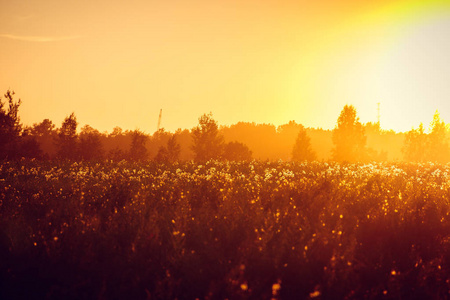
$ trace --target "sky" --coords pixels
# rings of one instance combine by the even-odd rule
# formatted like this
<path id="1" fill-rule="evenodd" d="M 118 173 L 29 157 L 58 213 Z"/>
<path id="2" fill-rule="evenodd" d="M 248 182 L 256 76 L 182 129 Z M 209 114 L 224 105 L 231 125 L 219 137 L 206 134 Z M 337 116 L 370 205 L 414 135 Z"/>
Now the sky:
<path id="1" fill-rule="evenodd" d="M 411 1 L 391 0 L 368 1 L 344 0 L 290 1 L 258 0 L 239 1 L 197 0 L 144 1 L 90 0 L 0 0 L 0 94 L 11 88 L 22 101 L 19 113 L 23 125 L 31 125 L 48 118 L 59 127 L 64 118 L 74 112 L 81 127 L 87 124 L 99 130 L 111 132 L 115 126 L 131 130 L 138 129 L 151 134 L 157 129 L 159 112 L 162 108 L 161 126 L 169 131 L 194 128 L 202 114 L 211 112 L 220 125 L 231 125 L 241 121 L 281 125 L 293 120 L 307 127 L 333 129 L 344 104 L 354 105 L 362 122 L 377 122 L 377 105 L 380 103 L 380 124 L 383 129 L 407 131 L 423 122 L 425 126 L 429 125 L 437 109 L 444 121 L 450 122 L 450 4 L 448 0 Z"/>

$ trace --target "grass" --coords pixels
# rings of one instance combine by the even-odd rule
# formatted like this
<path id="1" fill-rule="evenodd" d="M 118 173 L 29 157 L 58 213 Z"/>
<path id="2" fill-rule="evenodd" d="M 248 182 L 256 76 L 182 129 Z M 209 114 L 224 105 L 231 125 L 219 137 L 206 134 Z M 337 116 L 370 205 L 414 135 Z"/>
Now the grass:
<path id="1" fill-rule="evenodd" d="M 17 162 L 2 162 L 0 175 L 0 298 L 89 299 L 307 299 L 440 299 L 449 297 L 450 283 L 450 166 L 429 164 L 350 164 L 266 162 L 208 162 L 202 165 L 190 162 L 166 166 L 154 163 L 104 162 L 44 162 L 25 160 Z"/>

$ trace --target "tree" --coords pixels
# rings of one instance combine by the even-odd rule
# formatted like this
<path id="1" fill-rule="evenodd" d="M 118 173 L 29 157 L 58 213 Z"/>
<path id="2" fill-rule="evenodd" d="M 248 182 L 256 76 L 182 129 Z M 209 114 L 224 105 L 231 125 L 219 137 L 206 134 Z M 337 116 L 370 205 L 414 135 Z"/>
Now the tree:
<path id="1" fill-rule="evenodd" d="M 61 128 L 59 130 L 56 142 L 57 150 L 57 155 L 59 158 L 72 159 L 76 159 L 78 151 L 77 150 L 78 145 L 76 129 L 78 124 L 74 112 L 70 116 L 66 117 L 62 124 Z"/>
<path id="2" fill-rule="evenodd" d="M 172 135 L 170 132 L 166 132 L 164 128 L 160 128 L 155 132 L 153 134 L 149 139 L 148 143 L 149 147 L 149 156 L 154 158 L 158 160 L 161 160 L 161 155 L 167 150 L 166 146 L 168 142 Z"/>
<path id="3" fill-rule="evenodd" d="M 402 151 L 406 160 L 416 162 L 420 162 L 431 161 L 440 163 L 444 163 L 448 161 L 448 157 L 450 153 L 447 137 L 447 128 L 445 123 L 440 118 L 438 111 L 436 111 L 433 117 L 433 120 L 430 125 L 430 133 L 426 135 L 422 122 L 418 129 L 412 129 L 406 133 Z"/>
<path id="4" fill-rule="evenodd" d="M 414 162 L 422 162 L 426 160 L 427 144 L 427 137 L 424 131 L 424 128 L 421 122 L 418 129 L 412 129 L 406 133 L 403 148 L 404 158 L 409 161 Z"/>
<path id="5" fill-rule="evenodd" d="M 178 160 L 181 150 L 181 146 L 177 143 L 176 138 L 177 137 L 173 136 L 168 140 L 167 145 L 167 156 L 170 162 L 174 162 Z"/>
<path id="6" fill-rule="evenodd" d="M 14 157 L 17 152 L 15 148 L 17 147 L 17 141 L 21 131 L 21 127 L 20 120 L 18 116 L 18 110 L 21 104 L 20 98 L 17 103 L 13 99 L 14 91 L 7 90 L 4 96 L 8 100 L 5 104 L 0 98 L 0 158 Z M 8 108 L 4 107 L 8 104 Z"/>
<path id="7" fill-rule="evenodd" d="M 40 147 L 45 154 L 42 156 L 47 157 L 55 155 L 56 151 L 55 146 L 55 141 L 57 134 L 57 130 L 55 129 L 55 125 L 52 121 L 48 119 L 44 119 L 41 123 L 36 123 L 31 127 L 30 132 L 31 136 L 38 142 Z"/>
<path id="8" fill-rule="evenodd" d="M 179 159 L 183 161 L 191 160 L 194 158 L 194 154 L 191 150 L 193 141 L 191 133 L 189 129 L 177 129 L 174 134 L 175 137 L 177 142 L 180 146 L 180 152 Z"/>
<path id="9" fill-rule="evenodd" d="M 312 150 L 311 143 L 309 136 L 308 136 L 305 128 L 301 125 L 299 126 L 301 126 L 296 139 L 292 152 L 292 159 L 295 161 L 312 161 L 316 159 L 316 153 Z"/>
<path id="10" fill-rule="evenodd" d="M 55 126 L 52 121 L 48 119 L 44 119 L 41 123 L 35 123 L 31 129 L 31 134 L 34 136 L 39 136 L 39 137 L 43 136 L 47 136 L 51 135 L 54 131 L 55 130 Z"/>
<path id="11" fill-rule="evenodd" d="M 364 129 L 357 116 L 356 109 L 351 105 L 345 105 L 337 121 L 337 125 L 332 133 L 332 140 L 334 144 L 333 153 L 333 159 L 337 161 L 343 161 L 354 162 L 363 160 L 366 155 L 366 138 Z"/>
<path id="12" fill-rule="evenodd" d="M 220 158 L 223 148 L 223 137 L 219 133 L 218 125 L 216 121 L 212 118 L 212 113 L 202 115 L 199 119 L 199 124 L 195 127 L 192 130 L 193 145 L 192 148 L 194 152 L 195 160 L 200 161 L 205 161 L 211 159 L 216 159 Z"/>
<path id="13" fill-rule="evenodd" d="M 101 135 L 99 131 L 95 129 L 88 125 L 85 125 L 81 130 L 80 134 L 79 145 L 79 153 L 81 158 L 87 160 L 101 159 L 103 156 L 103 146 L 100 139 Z"/>
<path id="14" fill-rule="evenodd" d="M 112 160 L 117 161 L 125 160 L 129 158 L 129 151 L 132 138 L 130 131 L 123 131 L 121 127 L 116 126 L 111 133 L 103 138 L 103 145 L 107 158 Z"/>
<path id="15" fill-rule="evenodd" d="M 446 124 L 440 118 L 439 112 L 437 110 L 433 116 L 433 120 L 430 126 L 431 127 L 431 131 L 428 136 L 428 148 L 427 146 L 428 154 L 428 160 L 433 161 L 440 163 L 444 163 L 448 161 L 449 151 L 449 147 L 447 137 L 447 131 Z"/>
<path id="16" fill-rule="evenodd" d="M 148 155 L 148 153 L 145 145 L 148 137 L 142 132 L 140 130 L 136 130 L 131 133 L 132 139 L 129 151 L 129 158 L 132 160 L 138 161 L 146 159 Z"/>
<path id="17" fill-rule="evenodd" d="M 116 147 L 116 148 L 110 150 L 108 154 L 108 159 L 112 159 L 113 161 L 117 161 L 126 160 L 127 158 L 127 154 L 122 150 Z"/>
<path id="18" fill-rule="evenodd" d="M 174 134 L 168 141 L 166 147 L 162 146 L 159 149 L 157 154 L 155 158 L 158 161 L 168 163 L 172 163 L 178 160 L 180 155 L 181 149 L 180 145 L 176 142 L 176 138 Z"/>
<path id="19" fill-rule="evenodd" d="M 28 130 L 24 130 L 21 137 L 20 136 L 20 141 L 18 144 L 18 154 L 20 157 L 29 158 L 35 158 L 40 159 L 44 157 L 41 147 L 35 136 L 30 135 Z"/>
<path id="20" fill-rule="evenodd" d="M 123 131 L 121 127 L 117 126 L 115 127 L 114 127 L 112 132 L 109 135 L 109 137 L 114 137 L 121 136 L 123 135 Z"/>
<path id="21" fill-rule="evenodd" d="M 250 161 L 252 158 L 252 151 L 244 144 L 236 141 L 234 142 L 230 142 L 226 144 L 225 143 L 223 154 L 223 159 L 231 161 Z"/>

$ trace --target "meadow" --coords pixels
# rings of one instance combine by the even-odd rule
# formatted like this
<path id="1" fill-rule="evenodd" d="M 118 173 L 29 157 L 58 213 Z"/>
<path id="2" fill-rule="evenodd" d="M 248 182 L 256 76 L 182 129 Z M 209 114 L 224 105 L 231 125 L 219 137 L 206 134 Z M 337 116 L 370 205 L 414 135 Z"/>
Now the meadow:
<path id="1" fill-rule="evenodd" d="M 318 162 L 303 163 L 283 162 L 231 162 L 209 161 L 202 164 L 189 162 L 166 165 L 153 162 L 83 162 L 22 160 L 1 163 L 0 171 L 0 298 L 87 299 L 392 299 L 440 299 L 450 297 L 450 165 L 399 163 L 345 164 Z"/>

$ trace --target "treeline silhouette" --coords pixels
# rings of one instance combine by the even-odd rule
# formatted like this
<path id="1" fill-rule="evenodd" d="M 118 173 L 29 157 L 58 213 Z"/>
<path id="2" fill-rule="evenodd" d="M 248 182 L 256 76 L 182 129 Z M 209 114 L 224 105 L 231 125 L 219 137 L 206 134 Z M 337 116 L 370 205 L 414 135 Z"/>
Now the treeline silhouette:
<path id="1" fill-rule="evenodd" d="M 19 114 L 20 100 L 14 101 L 14 91 L 8 90 L 4 96 L 7 101 L 0 100 L 0 158 L 9 160 L 22 158 L 86 160 L 153 160 L 169 163 L 188 160 L 205 161 L 211 159 L 234 160 L 280 160 L 310 161 L 314 160 L 350 162 L 391 161 L 408 161 L 417 162 L 432 161 L 442 163 L 450 161 L 448 140 L 449 130 L 436 111 L 427 134 L 422 123 L 418 128 L 405 133 L 383 130 L 378 123 L 361 123 L 353 106 L 345 105 L 333 130 L 307 128 L 293 121 L 277 127 L 271 124 L 261 124 L 242 122 L 229 126 L 220 126 L 213 118 L 212 113 L 202 115 L 197 126 L 191 129 L 181 129 L 171 132 L 161 129 L 152 134 L 147 134 L 140 130 L 126 130 L 116 127 L 109 133 L 99 131 L 88 125 L 79 128 L 75 113 L 68 115 L 59 127 L 48 119 L 30 126 L 21 125 Z"/>

